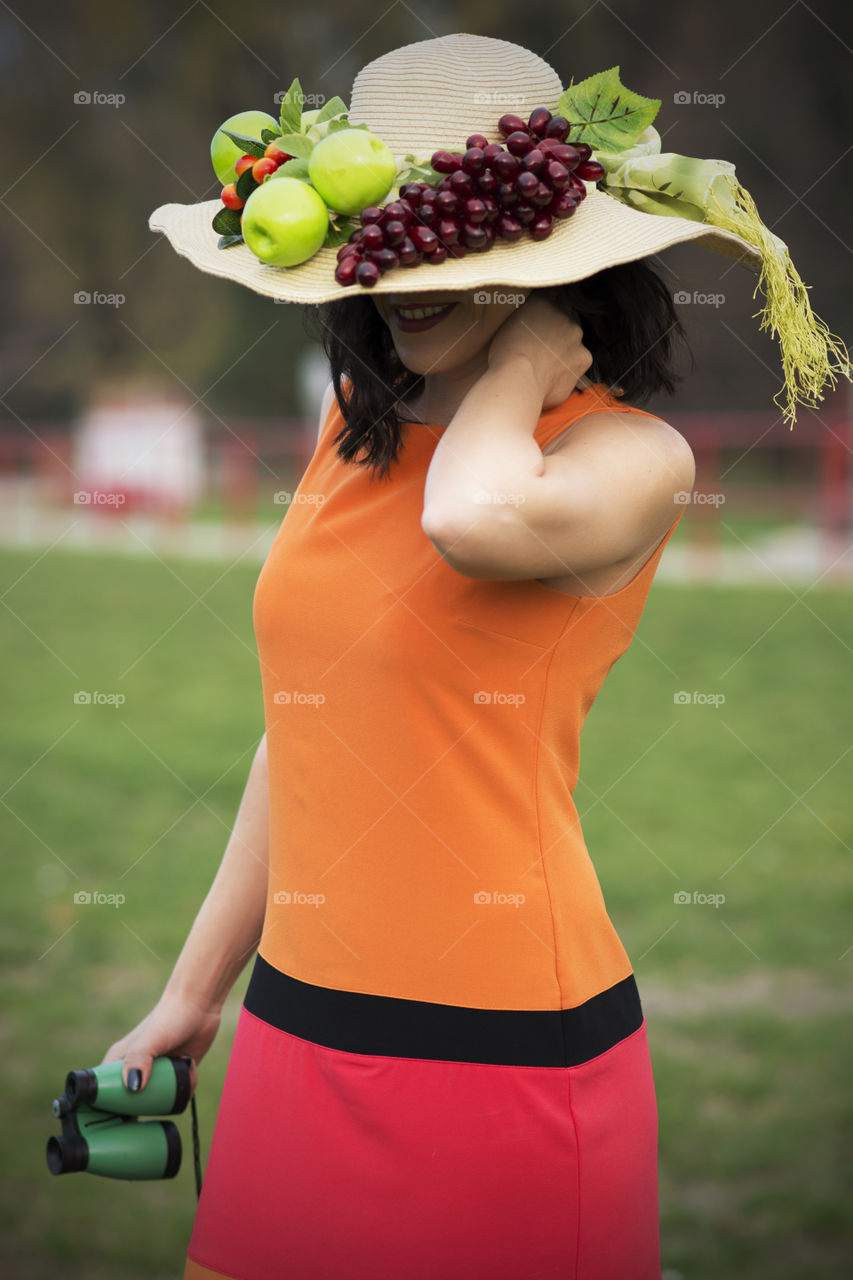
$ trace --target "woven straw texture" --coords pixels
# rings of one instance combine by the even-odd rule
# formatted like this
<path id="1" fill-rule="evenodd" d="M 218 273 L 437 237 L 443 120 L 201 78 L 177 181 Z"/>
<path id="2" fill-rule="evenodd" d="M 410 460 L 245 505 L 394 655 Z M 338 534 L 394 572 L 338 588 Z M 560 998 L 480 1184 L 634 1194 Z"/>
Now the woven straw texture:
<path id="1" fill-rule="evenodd" d="M 321 249 L 298 267 L 273 267 L 263 263 L 243 243 L 221 250 L 210 222 L 222 205 L 219 199 L 188 205 L 170 203 L 159 207 L 149 216 L 149 229 L 163 233 L 176 251 L 204 272 L 235 281 L 278 301 L 315 304 L 364 293 L 431 294 L 503 285 L 534 288 L 578 280 L 613 265 L 649 256 L 676 243 L 691 241 L 760 270 L 760 252 L 739 236 L 701 222 L 642 213 L 587 182 L 587 197 L 570 218 L 556 221 L 548 239 L 536 242 L 527 235 L 514 244 L 498 241 L 487 251 L 433 265 L 425 262 L 413 268 L 398 267 L 382 275 L 375 287 L 339 286 L 334 278 L 338 249 Z M 351 124 L 365 123 L 400 159 L 409 152 L 427 160 L 435 149 L 462 150 L 469 134 L 479 131 L 491 141 L 501 141 L 496 122 L 507 111 L 526 118 L 535 105 L 554 110 L 563 89 L 559 77 L 543 59 L 523 47 L 494 38 L 461 33 L 415 43 L 387 53 L 363 67 L 354 80 L 349 115 Z"/>

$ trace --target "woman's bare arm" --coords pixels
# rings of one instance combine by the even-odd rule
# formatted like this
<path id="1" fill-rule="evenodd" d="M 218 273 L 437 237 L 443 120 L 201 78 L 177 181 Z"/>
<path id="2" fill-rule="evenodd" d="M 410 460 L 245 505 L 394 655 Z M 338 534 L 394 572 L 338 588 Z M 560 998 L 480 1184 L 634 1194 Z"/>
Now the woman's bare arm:
<path id="1" fill-rule="evenodd" d="M 421 528 L 450 566 L 462 574 L 483 579 L 527 579 L 589 572 L 644 563 L 679 514 L 682 493 L 693 488 L 696 467 L 687 441 L 669 424 L 656 418 L 603 409 L 576 422 L 546 457 L 533 435 L 542 410 L 562 405 L 591 361 L 580 326 L 544 299 L 528 299 L 497 331 L 489 349 L 489 367 L 467 392 L 435 448 L 426 478 Z"/>
<path id="2" fill-rule="evenodd" d="M 196 1089 L 198 1065 L 210 1048 L 221 1022 L 221 1009 L 230 990 L 262 936 L 268 877 L 268 788 L 266 734 L 255 753 L 234 826 L 215 879 L 197 915 L 174 969 L 155 1007 L 132 1030 L 110 1046 L 102 1061 L 123 1060 L 122 1077 L 127 1088 L 144 1088 L 150 1076 L 153 1059 L 163 1055 L 191 1056 L 191 1088 Z"/>
<path id="3" fill-rule="evenodd" d="M 269 864 L 267 744 L 264 733 L 254 757 L 231 835 L 214 881 L 200 909 L 166 986 L 164 994 L 190 998 L 207 1009 L 219 1012 L 231 988 L 260 942 L 265 911 Z"/>

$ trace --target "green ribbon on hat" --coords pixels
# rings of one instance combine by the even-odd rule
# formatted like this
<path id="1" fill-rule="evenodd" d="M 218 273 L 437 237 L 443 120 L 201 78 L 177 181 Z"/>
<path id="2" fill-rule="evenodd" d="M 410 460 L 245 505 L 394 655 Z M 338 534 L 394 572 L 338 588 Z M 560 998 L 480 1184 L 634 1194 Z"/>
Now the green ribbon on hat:
<path id="1" fill-rule="evenodd" d="M 714 185 L 721 193 L 726 188 L 724 173 L 733 174 L 734 168 L 729 162 L 697 159 L 672 153 L 661 153 L 661 138 L 654 126 L 649 125 L 631 147 L 617 151 L 594 148 L 593 156 L 606 170 L 605 182 L 611 194 L 644 211 L 683 217 L 703 221 L 709 206 L 709 193 Z"/>
<path id="2" fill-rule="evenodd" d="M 661 138 L 655 127 L 649 124 L 633 146 L 621 151 L 594 150 L 594 156 L 604 167 L 607 192 L 640 211 L 666 216 L 676 216 L 696 221 L 713 221 L 720 208 L 730 215 L 735 215 L 737 182 L 734 164 L 724 160 L 694 158 L 671 152 L 661 153 Z M 767 231 L 781 255 L 787 248 L 786 242 Z"/>
<path id="3" fill-rule="evenodd" d="M 565 89 L 556 110 L 571 122 L 568 142 L 587 142 L 605 170 L 602 190 L 639 212 L 697 220 L 734 233 L 758 250 L 762 264 L 753 298 L 761 290 L 765 296 L 760 329 L 779 337 L 787 404 L 781 405 L 778 392 L 774 400 L 793 427 L 797 401 L 815 408 L 827 381 L 834 387 L 837 373 L 849 380 L 853 371 L 846 346 L 812 310 L 806 286 L 793 263 L 786 243 L 763 224 L 752 196 L 738 181 L 733 164 L 724 160 L 694 158 L 660 150 L 661 138 L 651 122 L 661 105 L 659 100 L 644 98 L 621 85 L 618 65 Z"/>

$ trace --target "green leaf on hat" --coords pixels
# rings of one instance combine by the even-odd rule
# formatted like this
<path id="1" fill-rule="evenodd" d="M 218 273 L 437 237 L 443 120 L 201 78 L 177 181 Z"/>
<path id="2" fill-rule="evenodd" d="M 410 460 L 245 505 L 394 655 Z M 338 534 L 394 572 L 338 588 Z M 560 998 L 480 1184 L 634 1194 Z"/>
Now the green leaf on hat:
<path id="1" fill-rule="evenodd" d="M 299 79 L 295 77 L 289 89 L 283 96 L 281 103 L 280 119 L 281 133 L 301 132 L 301 126 L 303 95 Z"/>
<path id="2" fill-rule="evenodd" d="M 398 168 L 395 177 L 395 186 L 399 187 L 408 181 L 424 181 L 433 186 L 443 176 L 432 168 L 431 164 L 426 164 L 415 155 L 410 153 L 402 157 L 402 164 L 399 156 L 394 157 L 398 160 Z"/>
<path id="3" fill-rule="evenodd" d="M 243 154 L 253 155 L 256 158 L 262 158 L 265 150 L 265 144 L 247 135 L 233 132 L 224 129 L 220 131 L 240 148 Z"/>
<path id="4" fill-rule="evenodd" d="M 236 181 L 236 192 L 239 198 L 246 200 L 259 185 L 256 181 L 253 174 L 251 166 L 247 167 Z"/>
<path id="5" fill-rule="evenodd" d="M 303 133 L 285 133 L 276 140 L 278 146 L 292 157 L 308 158 L 313 150 L 314 142 Z"/>
<path id="6" fill-rule="evenodd" d="M 217 249 L 225 249 L 239 243 L 245 243 L 242 234 L 231 234 L 221 236 L 217 244 Z"/>
<path id="7" fill-rule="evenodd" d="M 242 234 L 241 225 L 240 211 L 223 206 L 214 217 L 211 224 L 213 229 L 222 235 Z"/>
<path id="8" fill-rule="evenodd" d="M 350 128 L 345 115 L 341 115 L 323 121 L 307 125 L 305 135 L 314 146 L 325 139 L 330 133 Z"/>
<path id="9" fill-rule="evenodd" d="M 352 232 L 360 226 L 360 221 L 355 218 L 341 216 L 336 222 L 331 220 L 322 247 L 337 247 L 349 241 Z"/>
<path id="10" fill-rule="evenodd" d="M 308 180 L 308 164 L 307 160 L 301 157 L 294 157 L 279 166 L 270 177 L 270 181 L 281 176 Z"/>
<path id="11" fill-rule="evenodd" d="M 316 125 L 341 114 L 347 114 L 348 110 L 343 100 L 339 96 L 334 96 L 325 103 L 318 113 L 313 123 Z"/>
<path id="12" fill-rule="evenodd" d="M 618 65 L 569 86 L 561 95 L 555 114 L 562 115 L 570 121 L 572 127 L 567 140 L 572 143 L 587 142 L 594 150 L 601 149 L 612 152 L 629 148 L 640 134 L 652 123 L 661 106 L 661 100 L 644 97 L 627 89 L 621 84 Z"/>

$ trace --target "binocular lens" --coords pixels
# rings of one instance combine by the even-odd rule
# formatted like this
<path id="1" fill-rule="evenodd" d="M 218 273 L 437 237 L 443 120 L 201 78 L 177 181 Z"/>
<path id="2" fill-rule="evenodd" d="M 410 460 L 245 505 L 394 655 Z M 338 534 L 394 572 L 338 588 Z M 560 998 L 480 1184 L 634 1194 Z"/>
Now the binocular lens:
<path id="1" fill-rule="evenodd" d="M 97 1076 L 93 1070 L 88 1069 L 70 1071 L 67 1076 L 65 1089 L 67 1098 L 72 1107 L 82 1104 L 90 1104 L 94 1102 L 97 1096 L 98 1088 Z"/>
<path id="2" fill-rule="evenodd" d="M 48 1166 L 51 1173 L 56 1175 L 60 1174 L 85 1170 L 88 1163 L 88 1145 L 84 1139 L 71 1136 L 54 1136 L 48 1138 L 46 1153 Z"/>

